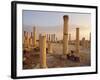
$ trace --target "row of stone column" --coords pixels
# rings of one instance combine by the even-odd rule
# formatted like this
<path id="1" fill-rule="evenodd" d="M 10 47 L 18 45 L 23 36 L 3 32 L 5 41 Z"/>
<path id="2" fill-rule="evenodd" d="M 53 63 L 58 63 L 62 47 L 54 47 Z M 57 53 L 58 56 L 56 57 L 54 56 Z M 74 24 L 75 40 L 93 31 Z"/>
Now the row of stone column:
<path id="1" fill-rule="evenodd" d="M 81 41 L 81 46 L 82 44 L 83 49 L 86 48 L 90 48 L 91 44 L 91 39 L 89 40 L 85 40 L 85 37 L 83 37 Z"/>
<path id="2" fill-rule="evenodd" d="M 40 55 L 40 67 L 42 68 L 46 68 L 47 67 L 46 62 L 46 48 L 48 43 L 48 52 L 51 53 L 52 53 L 52 48 L 51 43 L 49 40 L 47 44 L 46 35 L 40 34 L 39 35 L 39 41 Z M 31 35 L 30 36 L 28 32 L 24 31 L 24 47 L 27 49 L 31 48 L 30 47 L 30 45 L 36 47 L 36 30 L 34 26 L 33 31 L 33 33 L 31 31 Z M 32 33 L 33 35 L 32 37 Z M 33 43 L 34 43 L 34 44 L 33 45 Z"/>
<path id="3" fill-rule="evenodd" d="M 57 40 L 56 34 L 47 34 L 46 37 L 47 37 L 47 41 L 56 42 Z"/>
<path id="4" fill-rule="evenodd" d="M 58 38 L 57 40 L 56 34 L 47 34 L 46 37 L 47 41 L 53 42 L 57 42 Z M 68 36 L 69 43 L 71 40 L 71 34 L 68 34 L 69 38 Z"/>
<path id="5" fill-rule="evenodd" d="M 31 47 L 35 48 L 37 46 L 36 41 L 36 27 L 33 27 L 33 32 L 31 32 L 31 34 L 25 31 L 24 32 L 24 47 L 27 48 Z M 46 37 L 47 42 L 56 42 L 57 40 L 56 34 L 47 34 Z"/>
<path id="6" fill-rule="evenodd" d="M 65 16 L 63 16 L 64 23 L 63 30 L 63 54 L 66 54 L 64 55 L 68 54 L 68 24 L 69 18 L 66 14 Z M 75 53 L 78 54 L 79 54 L 80 50 L 80 42 L 79 38 L 80 30 L 79 28 L 76 28 L 76 34 L 75 47 L 76 45 L 75 49 L 76 47 Z M 87 48 L 87 46 L 90 46 L 91 38 L 91 32 L 90 34 L 90 42 L 85 40 L 85 38 L 83 38 L 82 42 L 82 46 Z M 71 34 L 69 34 L 69 43 L 71 40 Z"/>
<path id="7" fill-rule="evenodd" d="M 40 37 L 39 41 L 40 39 L 40 63 L 42 68 L 46 68 L 47 67 L 46 62 L 46 36 L 42 36 L 40 35 L 39 39 Z M 68 16 L 64 16 L 63 19 L 64 17 L 64 22 L 63 35 L 63 53 L 65 56 L 68 52 Z M 79 53 L 79 28 L 76 28 L 76 53 Z"/>
<path id="8" fill-rule="evenodd" d="M 55 39 L 55 34 L 52 35 L 51 39 L 50 38 L 50 33 L 48 37 L 48 34 L 46 39 L 46 35 L 44 35 L 40 34 L 39 36 L 39 40 L 40 54 L 40 65 L 42 68 L 46 68 L 47 67 L 46 62 L 46 54 L 47 40 L 49 41 L 48 44 L 48 49 L 49 49 L 53 46 L 49 45 L 52 44 L 50 42 L 51 40 L 54 41 Z M 64 55 L 68 54 L 68 24 L 69 18 L 66 14 L 65 16 L 63 16 L 64 23 L 63 30 L 63 53 Z M 79 37 L 79 28 L 76 28 L 76 39 L 75 43 L 76 49 L 76 53 L 79 54 L 80 46 L 79 42 L 80 44 Z M 35 48 L 36 44 L 36 29 L 34 26 L 33 31 L 33 35 L 32 39 L 34 44 L 33 45 Z M 26 43 L 29 44 L 29 39 L 30 41 L 28 34 L 29 33 L 25 33 L 24 37 L 25 36 Z M 71 35 L 69 35 L 69 40 L 71 40 Z M 26 38 L 27 36 L 27 40 Z"/>
<path id="9" fill-rule="evenodd" d="M 29 49 L 33 47 L 34 49 L 36 46 L 36 29 L 37 28 L 33 27 L 33 32 L 31 32 L 31 34 L 26 31 L 24 31 L 24 42 L 23 45 L 24 43 L 24 48 L 27 49 Z"/>
<path id="10" fill-rule="evenodd" d="M 68 54 L 68 24 L 69 18 L 66 14 L 65 16 L 63 16 L 64 23 L 63 30 L 63 53 L 64 55 Z M 79 53 L 79 28 L 76 28 L 76 39 L 75 43 L 76 47 L 76 51 L 75 51 L 78 55 Z M 71 39 L 71 35 L 69 35 L 69 39 Z"/>

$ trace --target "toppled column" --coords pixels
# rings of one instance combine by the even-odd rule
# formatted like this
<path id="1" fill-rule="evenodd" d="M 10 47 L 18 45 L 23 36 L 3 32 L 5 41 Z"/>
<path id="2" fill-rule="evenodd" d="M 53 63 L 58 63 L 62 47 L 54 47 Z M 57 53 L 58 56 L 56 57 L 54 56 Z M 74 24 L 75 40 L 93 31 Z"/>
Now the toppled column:
<path id="1" fill-rule="evenodd" d="M 36 29 L 37 28 L 33 27 L 33 47 L 36 48 Z"/>
<path id="2" fill-rule="evenodd" d="M 40 67 L 43 68 L 47 68 L 46 59 L 46 35 L 42 35 L 44 36 L 40 36 Z"/>
<path id="3" fill-rule="evenodd" d="M 80 54 L 79 53 L 80 46 L 79 48 L 80 45 L 79 36 L 79 28 L 76 28 L 76 54 Z"/>
<path id="4" fill-rule="evenodd" d="M 65 56 L 68 52 L 68 21 L 69 19 L 67 15 L 66 15 L 64 16 L 63 17 L 64 22 L 63 31 L 63 54 L 65 54 Z"/>

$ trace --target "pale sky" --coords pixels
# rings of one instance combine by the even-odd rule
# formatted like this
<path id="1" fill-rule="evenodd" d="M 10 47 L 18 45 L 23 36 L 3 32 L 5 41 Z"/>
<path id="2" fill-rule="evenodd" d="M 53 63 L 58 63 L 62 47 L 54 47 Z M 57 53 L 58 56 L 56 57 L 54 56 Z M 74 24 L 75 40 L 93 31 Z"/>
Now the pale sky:
<path id="1" fill-rule="evenodd" d="M 22 17 L 23 21 L 23 30 L 25 30 L 29 32 L 33 31 L 32 30 L 32 27 L 35 26 L 36 26 L 36 28 L 37 34 L 41 33 L 45 33 L 49 34 L 49 33 L 53 34 L 55 33 L 58 38 L 61 39 L 62 39 L 63 31 L 63 17 L 64 15 L 68 15 L 69 17 L 69 26 L 68 24 L 69 28 L 68 33 L 72 34 L 71 35 L 71 39 L 75 39 L 76 29 L 76 27 L 79 27 L 80 29 L 80 39 L 82 39 L 82 37 L 86 37 L 84 38 L 89 39 L 89 35 L 91 31 L 91 14 L 88 14 L 84 13 L 86 14 L 80 13 L 73 13 L 65 12 L 67 13 L 61 12 L 53 12 L 39 11 L 27 10 L 23 10 L 23 16 L 22 14 L 23 18 Z"/>

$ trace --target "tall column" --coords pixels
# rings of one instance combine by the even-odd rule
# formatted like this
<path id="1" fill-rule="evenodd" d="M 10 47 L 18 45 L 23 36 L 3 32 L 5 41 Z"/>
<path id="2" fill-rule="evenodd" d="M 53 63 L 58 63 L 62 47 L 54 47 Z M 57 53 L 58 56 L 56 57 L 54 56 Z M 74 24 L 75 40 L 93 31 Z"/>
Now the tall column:
<path id="1" fill-rule="evenodd" d="M 36 29 L 37 28 L 33 27 L 33 47 L 36 48 Z"/>
<path id="2" fill-rule="evenodd" d="M 79 54 L 79 48 L 80 44 L 78 43 L 80 43 L 79 38 L 79 28 L 76 28 L 76 54 Z"/>
<path id="3" fill-rule="evenodd" d="M 67 54 L 68 52 L 68 19 L 69 19 L 67 15 L 63 16 L 64 23 L 63 30 L 63 54 Z"/>
<path id="4" fill-rule="evenodd" d="M 46 36 L 44 35 L 42 36 L 40 36 L 40 43 L 41 41 L 40 50 L 40 67 L 43 68 L 47 68 L 46 59 Z"/>

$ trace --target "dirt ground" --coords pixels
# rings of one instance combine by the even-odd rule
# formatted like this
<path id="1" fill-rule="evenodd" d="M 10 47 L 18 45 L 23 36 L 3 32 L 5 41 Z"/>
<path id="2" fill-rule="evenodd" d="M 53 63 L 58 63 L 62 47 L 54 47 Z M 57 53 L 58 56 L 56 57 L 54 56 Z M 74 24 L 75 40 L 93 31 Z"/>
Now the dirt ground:
<path id="1" fill-rule="evenodd" d="M 78 62 L 67 59 L 67 58 L 64 54 L 63 56 L 62 49 L 62 44 L 58 43 L 54 43 L 52 44 L 53 48 L 52 46 L 53 50 L 53 53 L 49 54 L 51 53 L 47 53 L 46 58 L 47 56 L 46 60 L 47 62 L 47 67 L 50 68 L 55 68 L 68 67 L 72 67 L 87 66 L 91 66 L 90 49 L 88 48 L 83 49 L 80 45 L 80 52 L 79 57 L 80 61 Z M 40 68 L 40 55 L 39 57 L 40 51 L 38 51 L 32 50 L 32 51 L 25 53 L 23 53 L 23 69 L 36 69 Z M 68 47 L 69 52 L 69 54 L 71 50 L 75 50 L 75 46 L 73 45 L 69 45 L 69 49 Z"/>

